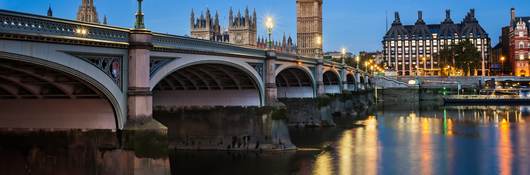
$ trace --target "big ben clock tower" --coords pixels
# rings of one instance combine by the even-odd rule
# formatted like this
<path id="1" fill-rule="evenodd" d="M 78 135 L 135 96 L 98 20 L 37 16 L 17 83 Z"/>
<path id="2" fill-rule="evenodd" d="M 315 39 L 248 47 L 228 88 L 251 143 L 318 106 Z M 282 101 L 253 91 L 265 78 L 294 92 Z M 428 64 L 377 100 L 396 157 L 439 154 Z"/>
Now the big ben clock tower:
<path id="1" fill-rule="evenodd" d="M 315 57 L 320 57 L 322 54 L 322 8 L 323 0 L 297 0 L 297 42 L 298 46 L 299 54 L 306 56 Z"/>

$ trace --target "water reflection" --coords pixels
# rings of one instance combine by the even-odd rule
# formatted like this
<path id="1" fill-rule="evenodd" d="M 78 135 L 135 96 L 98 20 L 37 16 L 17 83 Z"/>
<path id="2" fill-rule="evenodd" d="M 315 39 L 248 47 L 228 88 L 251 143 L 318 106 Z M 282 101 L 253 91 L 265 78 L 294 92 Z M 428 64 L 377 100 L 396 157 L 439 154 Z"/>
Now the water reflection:
<path id="1" fill-rule="evenodd" d="M 317 156 L 314 167 L 313 174 L 322 175 L 331 175 L 334 171 L 332 165 L 332 157 L 329 152 L 324 152 Z"/>
<path id="2" fill-rule="evenodd" d="M 72 174 L 231 174 L 315 174 L 319 175 L 338 174 L 342 175 L 359 174 L 530 174 L 530 155 L 529 148 L 530 130 L 527 121 L 530 116 L 530 107 L 510 106 L 439 106 L 426 109 L 420 107 L 409 110 L 379 109 L 375 115 L 371 115 L 361 120 L 352 122 L 355 127 L 341 128 L 324 128 L 302 129 L 291 128 L 290 133 L 293 141 L 301 150 L 294 152 L 197 152 L 172 151 L 169 155 L 158 158 L 143 158 L 132 152 L 108 147 L 103 144 L 88 143 L 76 141 L 80 139 L 66 139 L 75 142 L 59 149 L 41 145 L 27 145 L 17 152 L 10 148 L 4 147 L 5 143 L 0 144 L 0 169 L 9 174 L 25 174 L 29 171 L 38 174 L 62 174 L 70 172 Z"/>
<path id="3" fill-rule="evenodd" d="M 500 174 L 503 175 L 507 175 L 511 174 L 512 170 L 511 168 L 512 166 L 512 161 L 513 157 L 512 152 L 512 144 L 510 138 L 510 126 L 508 120 L 509 122 L 509 115 L 505 118 L 503 117 L 500 122 L 498 128 L 499 128 L 498 139 L 498 146 L 497 144 L 498 152 L 498 157 L 499 161 Z"/>

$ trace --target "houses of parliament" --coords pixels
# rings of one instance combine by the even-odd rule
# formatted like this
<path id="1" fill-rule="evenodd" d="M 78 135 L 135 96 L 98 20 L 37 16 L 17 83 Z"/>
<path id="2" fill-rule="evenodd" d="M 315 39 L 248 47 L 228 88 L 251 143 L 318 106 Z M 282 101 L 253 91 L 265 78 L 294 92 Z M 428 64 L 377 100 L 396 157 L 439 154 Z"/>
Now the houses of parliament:
<path id="1" fill-rule="evenodd" d="M 190 36 L 194 38 L 229 43 L 237 45 L 261 48 L 268 48 L 268 43 L 272 43 L 272 49 L 284 52 L 300 54 L 304 56 L 315 57 L 322 57 L 322 0 L 297 0 L 297 44 L 294 44 L 293 39 L 284 35 L 281 41 L 268 41 L 268 38 L 258 38 L 257 33 L 258 24 L 256 11 L 254 10 L 252 16 L 247 8 L 242 15 L 240 11 L 235 15 L 232 9 L 229 10 L 229 17 L 228 26 L 224 31 L 219 20 L 219 14 L 216 12 L 214 17 L 209 9 L 197 16 L 192 9 L 190 20 Z"/>
<path id="2" fill-rule="evenodd" d="M 218 12 L 213 17 L 209 9 L 197 16 L 192 9 L 190 19 L 190 36 L 194 38 L 220 42 L 224 42 L 242 46 L 261 48 L 268 48 L 268 43 L 272 43 L 272 49 L 277 50 L 282 52 L 295 53 L 305 56 L 322 58 L 322 6 L 323 0 L 297 0 L 297 43 L 294 44 L 293 38 L 284 36 L 280 41 L 268 41 L 267 37 L 258 38 L 257 34 L 258 24 L 257 14 L 255 10 L 250 14 L 248 7 L 242 14 L 239 10 L 236 15 L 231 8 L 228 15 L 229 16 L 228 27 L 222 28 Z M 101 23 L 93 0 L 82 0 L 78 10 L 76 20 L 91 23 Z M 53 12 L 50 6 L 48 10 L 48 16 L 53 16 Z M 107 25 L 107 17 L 104 15 L 102 24 Z"/>

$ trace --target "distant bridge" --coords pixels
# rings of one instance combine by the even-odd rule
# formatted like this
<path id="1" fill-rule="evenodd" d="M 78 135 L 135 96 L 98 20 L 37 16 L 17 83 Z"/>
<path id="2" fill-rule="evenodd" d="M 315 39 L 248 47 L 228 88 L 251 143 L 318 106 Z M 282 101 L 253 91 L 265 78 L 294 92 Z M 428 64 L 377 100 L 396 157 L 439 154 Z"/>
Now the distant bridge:
<path id="1" fill-rule="evenodd" d="M 228 44 L 152 32 L 144 29 L 129 29 L 8 11 L 0 9 L 0 128 L 103 129 L 123 129 L 127 121 L 152 117 L 153 106 L 265 106 L 274 102 L 279 98 L 313 98 L 326 94 L 336 94 L 345 91 L 356 91 L 370 88 L 370 78 L 367 74 L 348 66 L 320 59 Z"/>

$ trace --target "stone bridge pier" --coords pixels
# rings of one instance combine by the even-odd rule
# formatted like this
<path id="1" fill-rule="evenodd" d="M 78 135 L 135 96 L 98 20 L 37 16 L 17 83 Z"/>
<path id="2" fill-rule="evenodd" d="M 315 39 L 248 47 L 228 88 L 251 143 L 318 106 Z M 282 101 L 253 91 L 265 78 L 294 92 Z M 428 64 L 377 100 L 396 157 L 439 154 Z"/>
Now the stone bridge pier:
<path id="1" fill-rule="evenodd" d="M 0 10 L 0 92 L 0 129 L 10 131 L 19 129 L 32 131 L 83 130 L 108 130 L 125 134 L 124 140 L 128 143 L 138 141 L 142 138 L 152 138 L 151 133 L 167 137 L 171 146 L 181 149 L 222 149 L 235 150 L 290 149 L 295 147 L 290 140 L 287 126 L 335 126 L 332 114 L 350 114 L 351 108 L 360 103 L 355 95 L 371 88 L 369 75 L 351 67 L 319 58 L 305 57 L 300 55 L 240 46 L 154 32 L 144 29 L 142 11 L 138 12 L 136 29 L 129 29 Z"/>

